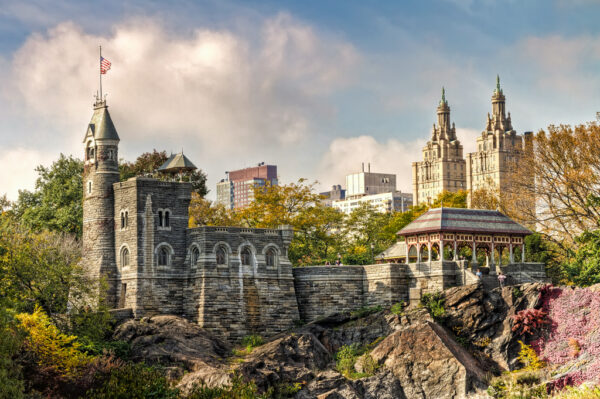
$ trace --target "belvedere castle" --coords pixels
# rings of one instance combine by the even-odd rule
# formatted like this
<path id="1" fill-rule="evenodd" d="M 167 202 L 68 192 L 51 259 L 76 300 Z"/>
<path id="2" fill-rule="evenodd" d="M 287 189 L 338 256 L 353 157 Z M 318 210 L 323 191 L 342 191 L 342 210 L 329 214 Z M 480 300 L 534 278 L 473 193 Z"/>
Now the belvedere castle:
<path id="1" fill-rule="evenodd" d="M 309 322 L 336 312 L 351 311 L 366 306 L 388 306 L 401 301 L 417 301 L 423 293 L 478 281 L 472 269 L 477 263 L 457 259 L 457 246 L 467 245 L 492 251 L 491 275 L 495 274 L 494 251 L 510 250 L 510 264 L 497 266 L 511 274 L 515 282 L 545 279 L 543 264 L 525 263 L 524 253 L 516 264 L 512 251 L 523 247 L 523 238 L 530 232 L 498 212 L 464 210 L 460 216 L 446 208 L 430 211 L 399 233 L 409 245 L 396 245 L 390 255 L 379 264 L 364 266 L 318 266 L 293 269 L 288 259 L 288 248 L 293 236 L 293 230 L 285 225 L 275 229 L 255 229 L 232 227 L 188 227 L 188 210 L 192 189 L 191 183 L 139 177 L 120 182 L 118 164 L 119 137 L 105 101 L 98 99 L 83 141 L 85 153 L 83 181 L 83 265 L 88 275 L 103 279 L 101 286 L 108 305 L 121 317 L 141 317 L 158 314 L 172 314 L 187 318 L 231 341 L 238 342 L 247 334 L 273 335 L 293 327 L 298 321 Z M 161 169 L 174 171 L 196 168 L 182 153 L 171 156 Z M 436 245 L 440 248 L 454 245 L 453 259 L 436 258 L 432 251 Z M 495 278 L 486 282 L 493 285 Z"/>

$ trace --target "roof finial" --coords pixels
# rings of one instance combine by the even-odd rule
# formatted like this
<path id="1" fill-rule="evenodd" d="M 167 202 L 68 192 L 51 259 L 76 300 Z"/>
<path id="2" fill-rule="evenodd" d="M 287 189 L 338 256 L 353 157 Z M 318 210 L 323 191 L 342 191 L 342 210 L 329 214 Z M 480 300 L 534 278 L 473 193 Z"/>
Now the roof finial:
<path id="1" fill-rule="evenodd" d="M 497 83 L 496 88 L 499 93 L 501 89 L 500 88 L 500 81 L 499 74 L 497 74 Z"/>
<path id="2" fill-rule="evenodd" d="M 442 100 L 443 102 L 447 101 L 445 99 L 445 89 L 446 88 L 442 87 Z"/>

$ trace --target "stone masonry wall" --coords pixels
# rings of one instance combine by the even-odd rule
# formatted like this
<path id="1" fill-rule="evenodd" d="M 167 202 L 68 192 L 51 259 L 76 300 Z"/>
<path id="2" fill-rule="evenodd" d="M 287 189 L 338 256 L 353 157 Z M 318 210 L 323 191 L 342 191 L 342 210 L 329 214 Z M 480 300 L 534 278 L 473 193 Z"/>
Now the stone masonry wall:
<path id="1" fill-rule="evenodd" d="M 364 266 L 318 266 L 293 269 L 294 281 L 300 315 L 303 321 L 310 322 L 334 313 L 354 311 L 364 306 L 390 306 L 394 303 L 408 299 L 408 282 L 406 278 L 406 265 L 398 264 L 379 264 Z"/>

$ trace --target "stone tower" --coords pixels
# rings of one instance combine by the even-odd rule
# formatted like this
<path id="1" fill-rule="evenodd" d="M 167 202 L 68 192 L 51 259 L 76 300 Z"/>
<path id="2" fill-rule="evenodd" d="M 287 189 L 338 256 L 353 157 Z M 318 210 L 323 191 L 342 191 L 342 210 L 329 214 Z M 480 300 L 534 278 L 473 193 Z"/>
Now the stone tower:
<path id="1" fill-rule="evenodd" d="M 513 128 L 510 113 L 506 112 L 505 103 L 506 99 L 500 84 L 500 79 L 497 75 L 496 87 L 492 95 L 492 116 L 488 112 L 485 129 L 477 139 L 477 151 L 466 155 L 467 176 L 467 188 L 469 192 L 469 206 L 472 192 L 480 188 L 495 188 L 501 191 L 508 190 L 512 171 L 517 168 L 523 149 L 523 136 L 517 134 Z"/>
<path id="2" fill-rule="evenodd" d="M 115 240 L 114 199 L 113 184 L 119 181 L 118 158 L 118 145 L 120 140 L 109 113 L 105 100 L 98 99 L 94 105 L 94 111 L 83 141 L 85 154 L 84 161 L 83 184 L 84 188 L 83 199 L 83 254 L 82 263 L 88 275 L 94 278 L 100 277 L 105 279 L 107 289 L 105 299 L 108 306 L 114 307 L 117 296 L 117 272 L 115 254 Z"/>
<path id="3" fill-rule="evenodd" d="M 413 204 L 430 203 L 443 191 L 449 191 L 454 192 L 465 188 L 466 184 L 465 177 L 465 162 L 463 158 L 463 147 L 456 137 L 455 124 L 450 122 L 450 108 L 445 97 L 445 91 L 442 87 L 442 96 L 437 108 L 437 125 L 433 124 L 432 136 L 423 149 L 423 161 L 412 163 L 413 179 Z"/>

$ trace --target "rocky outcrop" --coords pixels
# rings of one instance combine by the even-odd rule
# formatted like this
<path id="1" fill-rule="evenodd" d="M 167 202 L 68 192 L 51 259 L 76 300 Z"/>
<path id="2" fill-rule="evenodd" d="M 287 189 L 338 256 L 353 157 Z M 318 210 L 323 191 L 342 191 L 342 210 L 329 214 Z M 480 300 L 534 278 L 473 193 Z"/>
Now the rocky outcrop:
<path id="1" fill-rule="evenodd" d="M 294 396 L 299 399 L 368 398 L 456 398 L 471 397 L 485 388 L 485 375 L 492 366 L 499 370 L 513 367 L 519 347 L 516 336 L 511 332 L 511 316 L 520 310 L 537 305 L 541 285 L 531 284 L 488 291 L 478 284 L 447 289 L 443 295 L 446 314 L 442 322 L 433 321 L 425 308 L 410 309 L 399 315 L 386 310 L 362 317 L 340 314 L 333 315 L 276 337 L 244 356 L 231 361 L 232 348 L 225 342 L 194 324 L 176 316 L 156 316 L 122 324 L 115 333 L 115 338 L 131 343 L 133 359 L 152 364 L 164 364 L 179 371 L 172 374 L 178 380 L 178 387 L 187 392 L 194 384 L 203 383 L 211 387 L 230 384 L 232 372 L 253 381 L 261 392 L 298 383 L 303 387 Z M 378 366 L 374 375 L 357 379 L 349 379 L 335 370 L 335 354 L 343 345 L 353 345 L 369 349 L 366 355 Z M 359 361 L 355 368 L 362 372 Z"/>
<path id="2" fill-rule="evenodd" d="M 253 350 L 235 370 L 248 380 L 253 380 L 262 391 L 267 390 L 269 386 L 274 386 L 282 383 L 308 381 L 315 377 L 315 373 L 332 365 L 332 358 L 330 353 L 312 333 L 302 333 L 300 334 L 292 334 L 275 340 Z"/>
<path id="3" fill-rule="evenodd" d="M 128 342 L 131 347 L 131 358 L 135 361 L 142 361 L 148 364 L 159 364 L 168 367 L 170 376 L 175 379 L 179 378 L 186 372 L 191 372 L 183 377 L 181 382 L 184 388 L 203 380 L 208 386 L 219 386 L 228 384 L 230 380 L 224 361 L 226 357 L 230 356 L 232 349 L 230 345 L 213 334 L 193 323 L 181 317 L 165 315 L 143 318 L 139 320 L 130 320 L 118 326 L 113 336 L 114 339 Z"/>
<path id="4" fill-rule="evenodd" d="M 539 292 L 544 284 L 532 283 L 489 291 L 482 288 L 481 284 L 468 285 L 449 289 L 444 292 L 444 304 L 447 314 L 445 325 L 457 336 L 464 341 L 474 345 L 474 349 L 479 349 L 487 362 L 487 368 L 496 367 L 496 371 L 512 369 L 517 365 L 515 360 L 519 350 L 518 337 L 512 333 L 512 317 L 520 310 L 537 306 L 539 299 Z"/>

